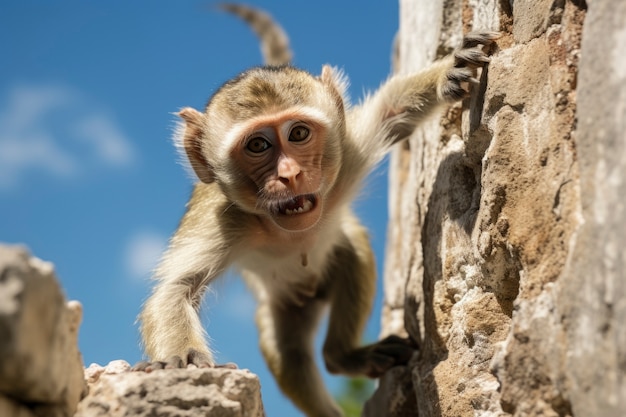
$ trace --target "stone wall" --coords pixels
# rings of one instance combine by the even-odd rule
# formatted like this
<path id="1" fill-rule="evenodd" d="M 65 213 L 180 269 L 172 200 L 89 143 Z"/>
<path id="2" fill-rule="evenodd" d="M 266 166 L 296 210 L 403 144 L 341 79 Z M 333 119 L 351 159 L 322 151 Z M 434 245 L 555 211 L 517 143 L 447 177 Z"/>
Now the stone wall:
<path id="1" fill-rule="evenodd" d="M 458 46 L 463 32 L 479 28 L 502 31 L 491 61 L 468 99 L 417 131 L 403 148 L 396 149 L 392 157 L 389 241 L 385 275 L 384 334 L 406 332 L 421 344 L 421 351 L 407 369 L 395 369 L 381 381 L 380 389 L 366 407 L 365 415 L 418 416 L 626 416 L 626 287 L 624 281 L 626 234 L 624 167 L 626 160 L 626 2 L 543 0 L 401 0 L 398 72 L 416 71 Z"/>

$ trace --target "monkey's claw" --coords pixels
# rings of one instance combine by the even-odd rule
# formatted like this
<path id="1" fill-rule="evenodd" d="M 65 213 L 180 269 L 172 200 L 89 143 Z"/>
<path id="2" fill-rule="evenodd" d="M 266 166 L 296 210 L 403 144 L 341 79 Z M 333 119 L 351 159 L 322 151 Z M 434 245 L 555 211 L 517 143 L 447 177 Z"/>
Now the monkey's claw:
<path id="1" fill-rule="evenodd" d="M 479 45 L 487 46 L 491 44 L 495 40 L 502 36 L 500 32 L 494 31 L 474 31 L 469 33 L 464 36 L 462 45 L 462 49 L 473 48 Z"/>
<path id="2" fill-rule="evenodd" d="M 500 32 L 485 31 L 483 32 L 472 32 L 466 35 L 463 40 L 462 47 L 453 54 L 453 64 L 446 74 L 446 80 L 441 89 L 441 94 L 444 99 L 452 102 L 457 101 L 463 98 L 468 94 L 467 90 L 466 83 L 478 83 L 476 76 L 476 68 L 482 67 L 490 62 L 490 58 L 483 49 L 490 46 L 494 41 L 500 37 Z"/>
<path id="3" fill-rule="evenodd" d="M 230 362 L 225 364 L 218 365 L 214 363 L 208 354 L 200 352 L 194 349 L 189 349 L 185 362 L 179 355 L 172 356 L 163 361 L 140 361 L 131 368 L 132 371 L 147 372 L 151 372 L 155 370 L 166 369 L 182 369 L 191 365 L 198 368 L 215 368 L 236 369 L 238 368 L 236 364 Z"/>
<path id="4" fill-rule="evenodd" d="M 476 48 L 466 49 L 462 49 L 458 51 L 454 54 L 455 60 L 455 67 L 479 67 L 485 64 L 490 62 L 490 58 L 480 49 L 477 46 Z"/>
<path id="5" fill-rule="evenodd" d="M 392 335 L 374 344 L 370 345 L 369 369 L 366 375 L 374 378 L 379 377 L 385 372 L 392 367 L 407 364 L 417 347 L 410 339 Z"/>
<path id="6" fill-rule="evenodd" d="M 186 363 L 195 365 L 199 368 L 203 368 L 216 367 L 213 361 L 209 355 L 205 353 L 200 352 L 194 349 L 189 349 L 187 355 L 187 359 Z"/>
<path id="7" fill-rule="evenodd" d="M 325 352 L 325 359 L 328 370 L 332 373 L 359 374 L 374 378 L 379 377 L 392 367 L 406 364 L 417 349 L 417 345 L 409 339 L 393 335 L 376 343 L 362 347 L 351 352 L 340 355 L 334 355 L 329 352 Z"/>

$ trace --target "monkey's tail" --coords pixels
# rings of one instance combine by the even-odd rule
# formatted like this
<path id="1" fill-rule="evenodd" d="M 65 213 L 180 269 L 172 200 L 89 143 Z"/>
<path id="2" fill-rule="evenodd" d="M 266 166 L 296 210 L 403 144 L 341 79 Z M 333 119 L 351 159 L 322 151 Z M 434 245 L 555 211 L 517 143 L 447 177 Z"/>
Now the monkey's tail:
<path id="1" fill-rule="evenodd" d="M 261 42 L 261 49 L 265 64 L 273 66 L 285 65 L 290 63 L 293 55 L 289 43 L 288 37 L 282 27 L 274 21 L 272 17 L 264 11 L 239 4 L 227 3 L 223 3 L 218 6 L 223 10 L 236 15 L 247 23 L 257 35 Z"/>

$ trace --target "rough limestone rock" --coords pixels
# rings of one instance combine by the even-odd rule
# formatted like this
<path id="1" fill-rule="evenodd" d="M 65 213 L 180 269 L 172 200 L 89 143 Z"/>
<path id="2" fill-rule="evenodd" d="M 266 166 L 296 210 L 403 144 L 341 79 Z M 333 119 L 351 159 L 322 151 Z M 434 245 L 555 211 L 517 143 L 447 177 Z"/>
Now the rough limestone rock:
<path id="1" fill-rule="evenodd" d="M 418 130 L 403 148 L 396 149 L 392 157 L 389 241 L 385 275 L 384 333 L 407 333 L 422 345 L 420 353 L 407 368 L 388 373 L 365 409 L 364 416 L 626 416 L 626 177 L 626 2 L 594 0 L 401 0 L 398 72 L 416 71 L 458 46 L 463 32 L 478 28 L 502 31 L 491 61 L 469 99 Z"/>
<path id="2" fill-rule="evenodd" d="M 144 416 L 177 417 L 191 416 L 196 417 L 264 417 L 261 399 L 259 379 L 247 370 L 213 369 L 170 369 L 150 372 L 130 372 L 130 366 L 125 361 L 115 361 L 104 367 L 93 364 L 85 370 L 85 377 L 89 382 L 89 395 L 81 401 L 75 417 L 140 417 Z"/>
<path id="3" fill-rule="evenodd" d="M 82 316 L 82 307 L 76 300 L 67 303 L 55 277 L 52 264 L 31 256 L 24 247 L 0 245 L 0 417 L 90 417 L 94 416 L 121 417 L 161 416 L 264 417 L 258 377 L 245 370 L 213 369 L 182 369 L 158 371 L 150 373 L 130 372 L 130 365 L 124 361 L 114 361 L 105 367 L 93 365 L 84 370 L 77 342 L 78 330 Z"/>
<path id="4" fill-rule="evenodd" d="M 79 400 L 87 388 L 83 378 L 82 359 L 77 346 L 77 336 L 82 314 L 82 307 L 77 301 L 67 303 L 55 277 L 52 264 L 30 256 L 27 250 L 22 247 L 0 245 L 0 416 L 20 416 L 63 417 L 73 415 Z"/>

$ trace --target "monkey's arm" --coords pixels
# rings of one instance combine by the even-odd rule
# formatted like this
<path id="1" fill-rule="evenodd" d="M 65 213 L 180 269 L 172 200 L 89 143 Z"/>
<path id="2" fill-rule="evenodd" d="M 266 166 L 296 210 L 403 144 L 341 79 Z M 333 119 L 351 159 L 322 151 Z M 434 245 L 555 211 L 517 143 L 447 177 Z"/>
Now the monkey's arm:
<path id="1" fill-rule="evenodd" d="M 353 109 L 349 115 L 350 123 L 355 129 L 354 139 L 365 153 L 372 154 L 372 149 L 381 149 L 372 157 L 381 158 L 389 146 L 410 136 L 416 126 L 429 116 L 442 105 L 458 101 L 467 94 L 463 84 L 469 82 L 477 82 L 474 77 L 476 68 L 484 66 L 490 60 L 481 47 L 487 46 L 500 36 L 497 32 L 473 32 L 464 37 L 462 47 L 453 54 L 435 62 L 427 68 L 414 74 L 393 76 L 374 94 L 366 98 L 362 104 Z"/>
<path id="2" fill-rule="evenodd" d="M 228 229 L 228 222 L 219 223 L 229 215 L 223 213 L 228 206 L 215 185 L 197 184 L 189 204 L 189 208 L 171 241 L 168 249 L 155 273 L 156 285 L 153 292 L 144 305 L 138 319 L 141 325 L 141 333 L 146 353 L 152 362 L 145 362 L 137 365 L 136 370 L 156 369 L 164 367 L 181 367 L 189 363 L 202 367 L 211 367 L 215 365 L 198 313 L 204 293 L 208 284 L 228 267 L 230 250 L 236 242 L 236 232 Z"/>

